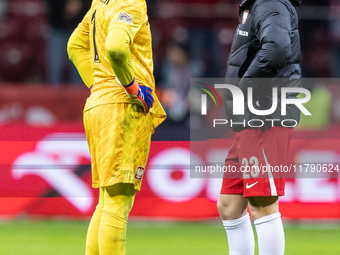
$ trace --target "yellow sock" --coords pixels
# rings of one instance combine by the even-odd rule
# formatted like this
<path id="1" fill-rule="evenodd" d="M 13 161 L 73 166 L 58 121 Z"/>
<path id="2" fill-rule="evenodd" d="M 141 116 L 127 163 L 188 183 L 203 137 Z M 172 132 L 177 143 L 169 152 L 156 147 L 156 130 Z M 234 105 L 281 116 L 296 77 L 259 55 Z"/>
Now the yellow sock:
<path id="1" fill-rule="evenodd" d="M 93 215 L 90 222 L 88 229 L 86 241 L 86 255 L 99 255 L 98 235 L 99 231 L 99 227 L 101 220 L 102 210 L 104 206 L 104 189 L 100 187 L 99 202 Z"/>
<path id="2" fill-rule="evenodd" d="M 99 253 L 98 240 L 99 224 L 100 225 L 102 211 L 102 209 L 97 207 L 91 219 L 88 229 L 86 241 L 86 255 L 98 255 Z"/>
<path id="3" fill-rule="evenodd" d="M 128 216 L 132 208 L 134 200 L 135 194 L 135 190 L 131 188 L 129 184 L 118 184 L 113 186 L 104 188 L 104 207 L 102 211 L 101 220 L 99 228 L 98 240 L 99 246 L 99 255 L 124 255 L 126 251 L 126 235 Z"/>

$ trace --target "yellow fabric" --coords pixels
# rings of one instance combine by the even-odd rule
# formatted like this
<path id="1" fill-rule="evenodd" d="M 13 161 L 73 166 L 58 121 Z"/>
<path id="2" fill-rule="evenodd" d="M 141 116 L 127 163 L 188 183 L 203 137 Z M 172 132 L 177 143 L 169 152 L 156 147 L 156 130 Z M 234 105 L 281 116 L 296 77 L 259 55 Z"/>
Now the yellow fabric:
<path id="1" fill-rule="evenodd" d="M 104 205 L 104 188 L 100 188 L 99 201 L 97 206 L 95 212 L 94 212 L 89 225 L 86 240 L 86 250 L 85 255 L 99 255 L 99 246 L 98 242 L 99 228 L 101 221 L 102 209 L 103 211 Z"/>
<path id="2" fill-rule="evenodd" d="M 101 220 L 102 210 L 103 206 L 101 207 L 98 205 L 92 217 L 88 228 L 86 240 L 86 250 L 85 254 L 88 255 L 98 255 L 99 253 L 99 246 L 98 242 L 99 228 Z"/>
<path id="3" fill-rule="evenodd" d="M 100 188 L 99 203 L 94 213 L 89 226 L 86 243 L 86 255 L 110 255 L 114 254 L 119 255 L 124 255 L 126 252 L 126 235 L 128 216 L 132 208 L 134 201 L 136 190 L 133 189 L 132 185 L 126 184 L 118 184 L 113 186 Z"/>
<path id="4" fill-rule="evenodd" d="M 93 83 L 93 67 L 92 69 L 93 60 L 90 49 L 89 37 L 78 30 L 80 29 L 76 29 L 72 34 L 69 40 L 67 48 L 68 54 L 70 59 L 74 64 L 77 68 L 82 79 L 87 87 L 90 88 Z"/>
<path id="5" fill-rule="evenodd" d="M 130 37 L 126 30 L 119 27 L 114 27 L 109 31 L 106 42 L 106 50 L 107 56 L 116 76 L 123 85 L 127 85 L 131 83 L 134 78 L 134 74 L 131 57 L 129 44 L 130 42 Z"/>
<path id="6" fill-rule="evenodd" d="M 165 119 L 166 115 L 155 93 L 155 84 L 153 74 L 153 67 L 151 37 L 150 27 L 148 22 L 147 9 L 145 0 L 119 0 L 101 1 L 97 0 L 92 2 L 91 8 L 77 28 L 72 36 L 68 46 L 70 58 L 76 66 L 83 79 L 90 73 L 93 75 L 93 88 L 85 106 L 85 111 L 98 105 L 110 103 L 127 102 L 131 102 L 125 92 L 124 88 L 115 81 L 116 75 L 107 56 L 107 48 L 109 49 L 111 44 L 115 44 L 114 40 L 128 40 L 133 73 L 127 67 L 125 76 L 131 78 L 133 74 L 139 84 L 149 87 L 153 90 L 152 94 L 155 100 L 154 106 L 150 111 L 153 122 L 153 128 L 155 128 Z M 114 32 L 124 30 L 130 39 L 126 39 L 126 35 L 121 38 L 115 38 Z M 81 48 L 73 45 L 83 45 L 77 41 L 85 36 L 89 39 L 85 40 L 89 45 L 85 45 Z M 92 59 L 92 63 L 82 62 L 81 59 L 87 59 L 89 55 Z M 125 45 L 124 43 L 118 42 L 118 44 Z M 84 81 L 88 86 L 88 81 Z M 119 78 L 124 80 L 123 76 Z M 126 63 L 130 63 L 128 59 Z"/>
<path id="7" fill-rule="evenodd" d="M 84 121 L 85 131 L 91 156 L 92 176 L 92 184 L 94 188 L 113 185 L 117 183 L 133 183 L 136 190 L 140 190 L 142 179 L 135 176 L 139 167 L 145 168 L 147 161 L 151 141 L 152 121 L 149 114 L 144 114 L 142 107 L 136 104 L 120 103 L 115 104 L 109 104 L 98 106 L 84 112 Z"/>

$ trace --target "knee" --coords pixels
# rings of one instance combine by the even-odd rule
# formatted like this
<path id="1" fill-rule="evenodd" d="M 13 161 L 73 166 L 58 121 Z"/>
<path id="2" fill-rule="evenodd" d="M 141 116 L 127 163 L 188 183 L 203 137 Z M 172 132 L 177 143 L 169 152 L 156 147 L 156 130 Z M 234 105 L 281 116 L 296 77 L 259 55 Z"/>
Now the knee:
<path id="1" fill-rule="evenodd" d="M 222 215 L 223 217 L 225 213 L 228 208 L 228 205 L 222 201 L 223 200 L 219 197 L 217 201 L 217 207 L 218 211 L 222 218 L 223 218 Z"/>
<path id="2" fill-rule="evenodd" d="M 241 217 L 246 214 L 247 202 L 243 197 L 242 195 L 220 195 L 217 202 L 217 206 L 220 216 L 222 220 L 232 220 L 237 219 Z"/>
<path id="3" fill-rule="evenodd" d="M 114 211 L 107 209 L 103 209 L 102 212 L 102 216 L 101 221 L 106 223 L 110 222 L 111 228 L 120 229 L 125 229 L 127 225 L 128 219 L 128 213 Z"/>

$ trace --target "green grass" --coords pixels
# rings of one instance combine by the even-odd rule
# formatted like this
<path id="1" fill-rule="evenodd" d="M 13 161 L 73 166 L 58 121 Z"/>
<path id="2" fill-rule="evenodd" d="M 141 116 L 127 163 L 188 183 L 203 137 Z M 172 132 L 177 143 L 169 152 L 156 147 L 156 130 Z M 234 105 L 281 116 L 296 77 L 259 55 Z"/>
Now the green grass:
<path id="1" fill-rule="evenodd" d="M 225 231 L 219 222 L 137 222 L 133 221 L 129 223 L 127 241 L 127 255 L 131 255 L 135 254 L 142 255 L 210 255 L 227 254 L 227 240 Z M 9 255 L 58 255 L 84 255 L 84 250 L 86 233 L 88 222 L 80 221 L 5 221 L 0 223 L 0 254 Z M 332 224 L 285 224 L 286 242 L 286 255 L 340 255 L 340 225 Z"/>

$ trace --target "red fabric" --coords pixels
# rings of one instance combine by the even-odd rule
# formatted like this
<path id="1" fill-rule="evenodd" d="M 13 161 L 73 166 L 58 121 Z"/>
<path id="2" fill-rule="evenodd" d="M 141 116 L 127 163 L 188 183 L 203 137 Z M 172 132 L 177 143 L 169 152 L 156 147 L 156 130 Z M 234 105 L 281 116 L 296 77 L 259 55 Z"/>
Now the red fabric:
<path id="1" fill-rule="evenodd" d="M 232 144 L 225 162 L 226 169 L 237 169 L 237 174 L 230 170 L 225 172 L 221 192 L 223 194 L 242 194 L 246 197 L 257 196 L 267 196 L 284 195 L 285 180 L 282 172 L 279 167 L 287 165 L 288 153 L 289 144 L 292 136 L 292 128 L 275 127 L 262 133 L 259 128 L 255 130 L 249 129 L 239 132 L 235 132 L 232 138 Z M 259 173 L 256 174 L 254 166 L 258 166 Z M 275 172 L 270 167 L 275 167 L 279 172 Z M 270 179 L 274 179 L 272 185 Z"/>

